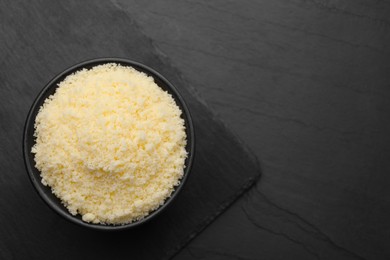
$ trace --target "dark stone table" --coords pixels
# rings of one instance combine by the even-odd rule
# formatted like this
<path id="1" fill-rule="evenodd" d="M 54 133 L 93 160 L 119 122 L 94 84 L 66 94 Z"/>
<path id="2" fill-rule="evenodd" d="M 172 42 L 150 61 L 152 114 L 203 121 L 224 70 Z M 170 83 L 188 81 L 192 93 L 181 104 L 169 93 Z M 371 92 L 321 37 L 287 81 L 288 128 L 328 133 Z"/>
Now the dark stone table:
<path id="1" fill-rule="evenodd" d="M 200 99 L 211 108 L 218 117 L 241 138 L 259 158 L 263 174 L 257 184 L 181 251 L 174 259 L 390 259 L 390 19 L 390 1 L 355 0 L 339 1 L 334 0 L 194 1 L 140 1 L 112 0 L 110 4 L 119 12 L 125 12 L 133 22 L 130 26 L 134 26 L 152 42 L 156 52 L 178 70 Z M 25 19 L 22 13 L 14 13 L 15 19 Z M 87 2 L 92 10 L 97 3 Z M 2 56 L 2 65 L 7 60 Z M 2 42 L 7 35 L 1 35 Z"/>

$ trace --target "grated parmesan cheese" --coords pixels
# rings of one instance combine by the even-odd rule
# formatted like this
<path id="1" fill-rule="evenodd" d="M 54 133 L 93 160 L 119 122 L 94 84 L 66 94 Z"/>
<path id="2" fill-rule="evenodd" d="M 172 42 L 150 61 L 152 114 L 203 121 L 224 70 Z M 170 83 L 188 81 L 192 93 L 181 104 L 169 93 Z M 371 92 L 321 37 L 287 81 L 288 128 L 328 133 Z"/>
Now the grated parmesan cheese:
<path id="1" fill-rule="evenodd" d="M 123 224 L 142 219 L 161 205 L 171 194 L 183 175 L 185 159 L 187 155 L 185 148 L 186 140 L 184 121 L 180 116 L 181 112 L 171 95 L 156 85 L 153 78 L 130 67 L 110 63 L 93 67 L 89 70 L 83 69 L 65 78 L 59 85 L 55 93 L 46 99 L 35 120 L 35 131 L 36 143 L 31 150 L 35 155 L 36 168 L 40 170 L 43 184 L 51 187 L 52 191 L 63 203 L 72 215 L 80 214 L 85 222 L 108 224 Z"/>

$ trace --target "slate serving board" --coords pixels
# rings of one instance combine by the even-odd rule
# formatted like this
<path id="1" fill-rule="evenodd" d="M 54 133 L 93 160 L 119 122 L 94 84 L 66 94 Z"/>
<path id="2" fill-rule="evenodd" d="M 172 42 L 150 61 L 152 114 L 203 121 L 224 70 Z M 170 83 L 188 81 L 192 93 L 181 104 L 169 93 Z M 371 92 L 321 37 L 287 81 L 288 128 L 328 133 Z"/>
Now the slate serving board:
<path id="1" fill-rule="evenodd" d="M 112 259 L 124 257 L 149 259 L 170 258 L 201 231 L 239 196 L 252 185 L 259 176 L 259 167 L 256 160 L 195 95 L 193 91 L 175 68 L 170 65 L 168 57 L 163 57 L 137 26 L 131 18 L 108 3 L 72 1 L 62 2 L 40 1 L 33 4 L 2 1 L 0 5 L 0 51 L 1 57 L 0 86 L 0 161 L 2 168 L 0 179 L 0 259 L 51 259 L 108 258 Z M 123 232 L 109 233 L 90 230 L 75 225 L 64 220 L 49 209 L 40 199 L 29 182 L 22 158 L 22 131 L 27 112 L 34 98 L 47 82 L 58 73 L 77 62 L 94 58 L 107 56 L 127 58 L 139 61 L 157 70 L 177 87 L 185 99 L 193 116 L 196 135 L 196 157 L 192 173 L 183 191 L 173 204 L 156 219 L 138 228 Z"/>

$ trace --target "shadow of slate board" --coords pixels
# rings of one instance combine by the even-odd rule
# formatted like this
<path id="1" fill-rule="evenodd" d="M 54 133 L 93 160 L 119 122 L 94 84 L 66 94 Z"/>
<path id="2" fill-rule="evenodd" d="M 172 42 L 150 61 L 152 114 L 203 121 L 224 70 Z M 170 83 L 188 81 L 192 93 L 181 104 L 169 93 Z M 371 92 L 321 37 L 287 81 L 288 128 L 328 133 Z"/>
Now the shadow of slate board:
<path id="1" fill-rule="evenodd" d="M 152 259 L 170 258 L 208 225 L 256 181 L 259 176 L 259 167 L 256 160 L 196 96 L 186 82 L 180 75 L 180 71 L 171 66 L 168 58 L 159 53 L 152 43 L 139 29 L 132 19 L 113 5 L 105 2 L 57 1 L 40 1 L 29 4 L 3 1 L 0 5 L 0 52 L 1 58 L 0 87 L 0 161 L 2 168 L 0 179 L 0 259 L 117 259 L 121 258 Z M 64 69 L 78 62 L 89 59 L 108 56 L 132 59 L 143 63 L 157 70 L 177 87 L 187 102 L 194 120 L 196 135 L 196 154 L 192 173 L 180 195 L 167 210 L 154 220 L 140 227 L 126 231 L 111 233 L 89 230 L 70 223 L 55 214 L 39 199 L 28 179 L 23 163 L 21 147 L 24 122 L 33 99 L 49 80 Z"/>

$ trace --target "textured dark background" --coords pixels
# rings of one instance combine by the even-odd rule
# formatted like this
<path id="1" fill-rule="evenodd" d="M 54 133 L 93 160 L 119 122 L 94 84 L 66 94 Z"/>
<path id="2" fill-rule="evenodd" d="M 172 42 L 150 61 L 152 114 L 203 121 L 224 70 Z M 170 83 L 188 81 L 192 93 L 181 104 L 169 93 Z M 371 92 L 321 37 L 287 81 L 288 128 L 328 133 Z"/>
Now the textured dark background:
<path id="1" fill-rule="evenodd" d="M 181 78 L 181 74 L 165 60 L 157 54 L 150 40 L 137 28 L 129 17 L 109 2 L 104 2 L 91 8 L 76 0 L 65 3 L 58 3 L 46 1 L 37 2 L 33 5 L 15 4 L 1 7 L 0 10 L 8 10 L 1 15 L 3 27 L 1 34 L 7 36 L 0 46 L 0 53 L 7 59 L 1 70 L 0 109 L 2 134 L 0 138 L 0 162 L 3 168 L 0 183 L 0 221 L 5 224 L 0 226 L 0 259 L 105 259 L 129 257 L 137 259 L 165 259 L 173 256 L 219 215 L 244 192 L 254 184 L 260 172 L 259 166 L 254 156 L 248 152 L 237 139 L 191 92 L 190 84 Z M 118 56 L 138 60 L 156 69 L 169 79 L 180 91 L 187 103 L 192 115 L 196 139 L 195 160 L 188 181 L 180 194 L 166 210 L 153 220 L 137 228 L 115 233 L 96 232 L 67 222 L 46 207 L 34 192 L 25 171 L 21 154 L 21 136 L 27 112 L 34 98 L 48 80 L 54 75 L 53 71 L 59 72 L 75 62 L 100 56 Z M 15 13 L 22 14 L 23 19 L 15 19 Z"/>
<path id="2" fill-rule="evenodd" d="M 85 3 L 86 16 L 78 21 L 83 32 L 90 28 L 90 34 L 79 35 L 77 30 L 65 23 L 57 26 L 55 30 L 45 30 L 47 24 L 55 24 L 63 21 L 62 11 L 69 13 L 73 6 L 67 4 L 35 2 L 21 8 L 17 2 L 2 3 L 0 18 L 1 46 L 7 46 L 7 52 L 2 52 L 1 69 L 11 59 L 26 64 L 25 56 L 38 49 L 49 68 L 60 68 L 51 58 L 60 51 L 77 61 L 105 48 L 138 53 L 122 43 L 129 39 L 134 28 L 148 39 L 148 44 L 137 46 L 140 57 L 152 51 L 180 73 L 202 100 L 246 143 L 260 159 L 263 175 L 257 185 L 179 253 L 175 259 L 390 259 L 390 139 L 389 135 L 390 89 L 390 3 L 384 0 L 324 0 L 162 1 L 132 1 L 118 0 L 109 2 L 101 19 L 103 24 L 111 20 L 115 24 L 117 16 L 128 16 L 128 27 L 107 26 L 110 30 L 98 32 L 92 18 L 95 11 L 103 9 L 94 2 Z M 40 46 L 28 46 L 28 37 L 33 37 L 37 26 L 42 34 L 34 37 L 46 37 L 57 44 L 57 49 L 39 50 Z M 90 45 L 89 51 L 67 53 L 68 48 L 79 49 L 74 39 Z M 21 64 L 18 73 L 22 83 L 25 74 L 37 72 L 41 68 L 29 68 Z M 20 23 L 27 36 L 9 29 L 11 23 Z M 4 13 L 10 13 L 14 20 L 4 21 Z M 68 39 L 60 38 L 63 32 L 74 36 Z M 21 44 L 18 54 L 13 51 L 13 45 Z M 40 17 L 38 24 L 28 23 L 35 17 Z M 39 80 L 47 80 L 41 74 Z M 98 38 L 101 42 L 89 41 Z M 114 34 L 114 41 L 108 40 Z"/>

